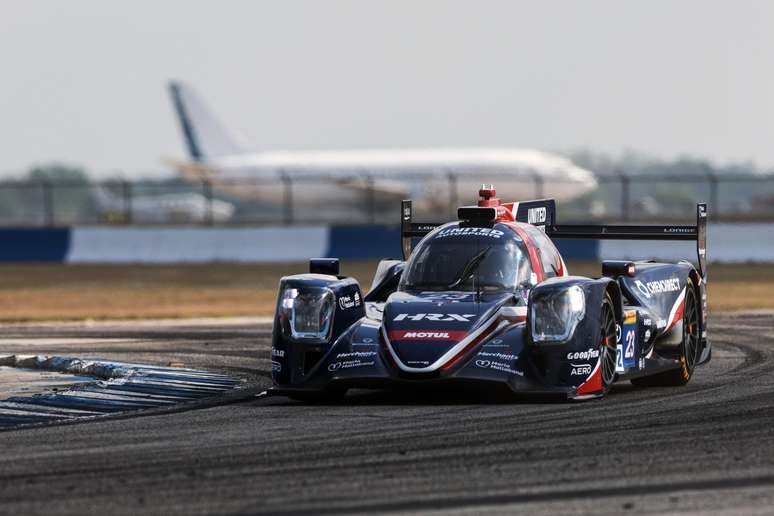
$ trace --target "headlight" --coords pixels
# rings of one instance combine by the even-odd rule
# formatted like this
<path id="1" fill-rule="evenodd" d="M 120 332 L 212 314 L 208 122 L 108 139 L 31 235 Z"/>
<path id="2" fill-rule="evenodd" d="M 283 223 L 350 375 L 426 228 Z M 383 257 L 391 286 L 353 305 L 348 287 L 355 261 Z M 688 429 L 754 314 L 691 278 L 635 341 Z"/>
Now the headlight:
<path id="1" fill-rule="evenodd" d="M 279 308 L 283 332 L 285 336 L 294 340 L 315 343 L 324 343 L 329 339 L 335 309 L 334 296 L 330 289 L 322 287 L 306 287 L 302 289 L 288 288 L 282 292 Z"/>
<path id="2" fill-rule="evenodd" d="M 563 290 L 544 292 L 532 299 L 531 315 L 532 337 L 534 342 L 564 342 L 570 339 L 578 324 L 583 318 L 585 314 L 585 298 L 582 290 L 579 286 L 575 285 Z"/>

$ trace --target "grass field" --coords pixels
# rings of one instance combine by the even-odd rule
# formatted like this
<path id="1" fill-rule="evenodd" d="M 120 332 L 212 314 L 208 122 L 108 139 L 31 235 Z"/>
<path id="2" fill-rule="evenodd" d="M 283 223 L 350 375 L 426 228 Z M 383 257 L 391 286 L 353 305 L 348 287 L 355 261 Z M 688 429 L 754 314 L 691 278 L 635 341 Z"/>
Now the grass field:
<path id="1" fill-rule="evenodd" d="M 34 264 L 0 265 L 0 321 L 21 321 L 199 317 L 258 316 L 272 315 L 278 282 L 280 276 L 307 271 L 307 263 L 286 264 L 225 264 L 144 266 L 136 265 L 66 265 Z M 739 265 L 724 264 L 710 266 L 709 301 L 711 310 L 774 309 L 774 265 L 747 264 Z M 365 288 L 369 287 L 376 263 L 372 262 L 342 263 L 342 273 L 356 277 Z M 599 275 L 599 264 L 575 263 L 568 266 L 572 273 L 582 275 Z"/>

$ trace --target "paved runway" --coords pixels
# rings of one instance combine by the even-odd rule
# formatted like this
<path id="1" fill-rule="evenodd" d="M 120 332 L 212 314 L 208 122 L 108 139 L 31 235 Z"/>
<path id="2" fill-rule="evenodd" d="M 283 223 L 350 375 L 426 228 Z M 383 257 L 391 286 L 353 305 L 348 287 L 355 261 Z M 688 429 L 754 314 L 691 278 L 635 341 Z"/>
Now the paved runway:
<path id="1" fill-rule="evenodd" d="M 340 404 L 311 406 L 280 399 L 255 400 L 247 398 L 199 410 L 0 432 L 0 514 L 269 514 L 393 512 L 575 514 L 636 514 L 656 512 L 774 513 L 774 315 L 715 316 L 711 328 L 715 353 L 712 363 L 700 369 L 688 387 L 644 389 L 621 383 L 605 400 L 562 404 L 479 404 L 441 398 L 416 400 L 363 392 Z M 172 361 L 245 378 L 256 390 L 268 385 L 269 353 L 268 326 L 217 325 L 169 328 L 93 327 L 3 327 L 0 352 L 85 356 L 162 365 Z"/>

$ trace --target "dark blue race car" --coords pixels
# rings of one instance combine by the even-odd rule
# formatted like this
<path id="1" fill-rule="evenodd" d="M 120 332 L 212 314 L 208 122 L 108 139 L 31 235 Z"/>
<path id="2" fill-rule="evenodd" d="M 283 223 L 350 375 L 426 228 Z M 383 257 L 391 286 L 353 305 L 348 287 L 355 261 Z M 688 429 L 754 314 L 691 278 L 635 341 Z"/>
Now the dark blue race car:
<path id="1" fill-rule="evenodd" d="M 478 205 L 458 208 L 459 220 L 443 224 L 412 223 L 411 201 L 403 201 L 401 208 L 403 260 L 381 260 L 368 294 L 364 296 L 356 279 L 340 276 L 338 259 L 317 259 L 310 262 L 310 273 L 284 277 L 280 283 L 271 350 L 273 386 L 270 393 L 308 401 L 342 396 L 349 388 L 441 388 L 453 386 L 534 396 L 547 395 L 580 400 L 604 395 L 617 380 L 629 380 L 638 385 L 685 385 L 691 378 L 697 366 L 710 361 L 711 349 L 707 336 L 706 269 L 706 204 L 697 205 L 697 225 L 641 226 L 556 225 L 554 200 L 502 203 L 491 188 L 482 188 Z M 595 239 L 693 240 L 697 247 L 697 262 L 604 261 L 599 279 L 571 276 L 552 239 Z"/>

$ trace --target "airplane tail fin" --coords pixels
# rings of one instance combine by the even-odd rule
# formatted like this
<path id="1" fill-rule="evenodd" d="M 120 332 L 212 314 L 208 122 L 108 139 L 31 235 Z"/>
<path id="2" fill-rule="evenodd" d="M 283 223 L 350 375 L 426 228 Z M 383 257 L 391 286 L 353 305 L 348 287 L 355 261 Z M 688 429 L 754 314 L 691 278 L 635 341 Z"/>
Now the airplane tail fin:
<path id="1" fill-rule="evenodd" d="M 191 89 L 178 81 L 172 81 L 168 84 L 172 101 L 185 141 L 190 158 L 195 161 L 202 161 L 207 158 L 238 154 L 246 151 L 246 147 L 238 136 L 229 131 L 210 111 Z"/>

